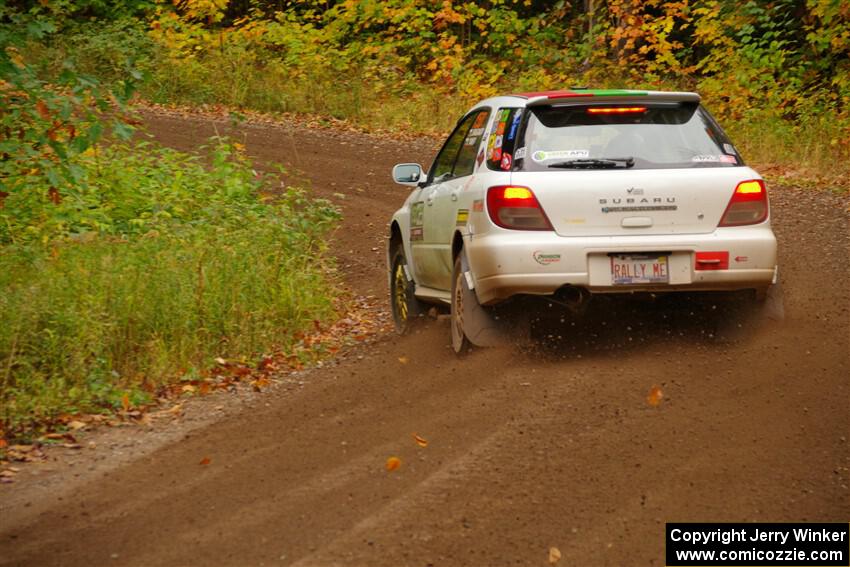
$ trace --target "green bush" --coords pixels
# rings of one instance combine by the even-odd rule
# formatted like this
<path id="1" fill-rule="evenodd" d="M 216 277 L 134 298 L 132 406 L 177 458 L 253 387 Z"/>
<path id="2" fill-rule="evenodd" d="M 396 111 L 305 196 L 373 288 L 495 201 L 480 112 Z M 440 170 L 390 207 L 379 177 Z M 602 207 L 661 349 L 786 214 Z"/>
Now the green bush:
<path id="1" fill-rule="evenodd" d="M 74 160 L 84 190 L 56 204 L 49 199 L 29 199 L 26 190 L 9 195 L 0 213 L 8 237 L 0 252 L 0 426 L 16 432 L 60 415 L 120 406 L 121 397 L 129 391 L 136 402 L 146 400 L 161 385 L 208 366 L 214 356 L 248 355 L 290 346 L 294 334 L 333 316 L 335 293 L 326 276 L 329 265 L 324 237 L 339 215 L 326 201 L 308 199 L 300 189 L 283 189 L 276 176 L 257 175 L 235 145 L 217 139 L 209 149 L 213 164 L 206 168 L 199 158 L 144 143 L 101 147 Z"/>

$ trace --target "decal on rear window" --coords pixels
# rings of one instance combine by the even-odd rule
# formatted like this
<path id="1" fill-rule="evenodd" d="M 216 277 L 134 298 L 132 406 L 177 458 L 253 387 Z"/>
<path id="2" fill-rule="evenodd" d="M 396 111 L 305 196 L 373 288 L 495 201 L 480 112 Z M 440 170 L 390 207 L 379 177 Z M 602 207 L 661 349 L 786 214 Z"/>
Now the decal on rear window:
<path id="1" fill-rule="evenodd" d="M 589 157 L 589 150 L 583 149 L 574 149 L 572 150 L 538 150 L 532 153 L 531 159 L 536 162 L 541 162 L 552 159 L 580 159 Z"/>
<path id="2" fill-rule="evenodd" d="M 511 141 L 515 138 L 521 117 L 521 113 L 517 112 L 514 117 L 507 135 L 507 140 Z"/>
<path id="3" fill-rule="evenodd" d="M 502 170 L 509 171 L 511 167 L 512 163 L 512 157 L 510 153 L 503 153 L 500 164 Z"/>

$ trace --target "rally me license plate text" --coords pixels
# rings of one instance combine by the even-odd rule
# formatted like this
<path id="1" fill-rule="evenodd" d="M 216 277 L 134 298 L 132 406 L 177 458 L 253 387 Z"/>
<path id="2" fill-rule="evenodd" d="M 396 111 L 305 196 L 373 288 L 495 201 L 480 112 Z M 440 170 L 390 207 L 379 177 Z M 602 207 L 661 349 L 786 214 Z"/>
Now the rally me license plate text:
<path id="1" fill-rule="evenodd" d="M 659 284 L 669 284 L 669 271 L 668 254 L 610 254 L 612 285 Z"/>

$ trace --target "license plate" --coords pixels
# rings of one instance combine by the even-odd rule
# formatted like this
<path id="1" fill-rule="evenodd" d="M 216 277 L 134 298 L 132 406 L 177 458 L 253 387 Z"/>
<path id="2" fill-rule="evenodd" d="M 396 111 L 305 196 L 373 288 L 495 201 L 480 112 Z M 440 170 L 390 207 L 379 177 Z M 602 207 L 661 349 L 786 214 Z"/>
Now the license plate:
<path id="1" fill-rule="evenodd" d="M 610 256 L 612 281 L 613 285 L 624 285 L 669 283 L 668 255 L 654 254 L 615 254 Z"/>

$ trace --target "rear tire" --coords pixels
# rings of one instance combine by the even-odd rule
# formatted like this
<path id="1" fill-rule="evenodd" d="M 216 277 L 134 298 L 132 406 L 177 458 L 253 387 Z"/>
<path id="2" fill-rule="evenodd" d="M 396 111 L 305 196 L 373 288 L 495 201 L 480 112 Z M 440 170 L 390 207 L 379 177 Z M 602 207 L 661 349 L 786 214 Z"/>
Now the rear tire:
<path id="1" fill-rule="evenodd" d="M 407 334 L 416 325 L 424 311 L 424 306 L 415 296 L 415 283 L 408 279 L 406 258 L 402 244 L 397 244 L 392 250 L 390 268 L 390 301 L 391 311 L 396 331 L 402 335 Z"/>
<path id="2" fill-rule="evenodd" d="M 460 253 L 455 260 L 452 276 L 451 305 L 451 328 L 452 348 L 456 354 L 461 355 L 467 352 L 471 345 L 464 331 L 463 310 L 464 312 L 464 302 L 470 300 L 470 293 L 474 298 L 474 292 L 468 288 L 465 276 L 463 272 Z"/>

